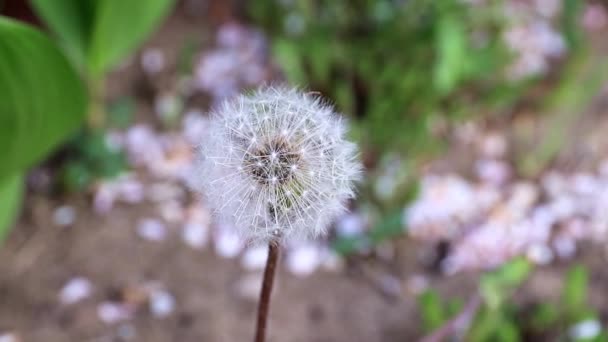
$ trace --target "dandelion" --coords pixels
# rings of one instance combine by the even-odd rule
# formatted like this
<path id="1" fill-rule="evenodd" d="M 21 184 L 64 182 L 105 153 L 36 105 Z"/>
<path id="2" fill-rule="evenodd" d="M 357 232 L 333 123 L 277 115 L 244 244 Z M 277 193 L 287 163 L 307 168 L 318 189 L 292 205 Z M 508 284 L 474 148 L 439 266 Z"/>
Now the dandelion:
<path id="1" fill-rule="evenodd" d="M 220 220 L 231 223 L 245 239 L 254 243 L 267 242 L 292 238 L 310 239 L 324 234 L 330 222 L 345 210 L 345 201 L 354 195 L 353 180 L 357 179 L 361 169 L 356 157 L 356 149 L 354 144 L 345 140 L 345 122 L 317 97 L 291 89 L 279 88 L 265 88 L 249 96 L 240 96 L 233 100 L 225 102 L 212 118 L 209 129 L 209 135 L 200 147 L 201 154 L 199 172 L 201 182 L 200 187 Z"/>
<path id="2" fill-rule="evenodd" d="M 310 239 L 324 234 L 330 222 L 346 209 L 345 202 L 354 196 L 354 182 L 359 176 L 362 167 L 356 158 L 356 146 L 345 139 L 346 124 L 333 109 L 311 93 L 303 93 L 295 89 L 267 87 L 247 96 L 242 95 L 225 102 L 213 115 L 209 126 L 208 135 L 201 146 L 198 171 L 201 192 L 205 194 L 217 217 L 232 224 L 245 239 L 253 243 L 268 243 L 269 247 L 258 311 L 256 341 L 264 341 L 267 312 L 278 255 L 278 244 L 284 240 L 293 238 Z"/>

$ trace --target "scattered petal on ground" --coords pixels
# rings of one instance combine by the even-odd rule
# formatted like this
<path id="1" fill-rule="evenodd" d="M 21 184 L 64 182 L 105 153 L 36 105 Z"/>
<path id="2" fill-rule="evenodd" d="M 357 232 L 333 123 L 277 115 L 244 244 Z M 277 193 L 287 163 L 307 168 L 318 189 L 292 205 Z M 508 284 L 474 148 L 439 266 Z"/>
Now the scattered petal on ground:
<path id="1" fill-rule="evenodd" d="M 61 290 L 59 295 L 59 299 L 62 304 L 69 305 L 74 304 L 80 301 L 89 297 L 92 291 L 93 287 L 91 283 L 87 278 L 81 277 L 76 277 L 69 280 L 64 286 Z"/>
<path id="2" fill-rule="evenodd" d="M 165 60 L 163 52 L 159 49 L 155 48 L 149 48 L 144 50 L 141 57 L 141 65 L 144 71 L 148 74 L 154 74 L 158 73 L 162 71 L 165 65 Z"/>
<path id="3" fill-rule="evenodd" d="M 176 302 L 174 296 L 170 293 L 164 290 L 156 290 L 150 292 L 149 299 L 149 307 L 150 311 L 155 317 L 159 318 L 163 318 L 168 316 L 172 314 L 175 310 Z"/>
<path id="4" fill-rule="evenodd" d="M 99 319 L 103 322 L 107 324 L 112 324 L 131 319 L 133 317 L 134 311 L 131 307 L 125 304 L 118 303 L 112 302 L 103 302 L 98 305 L 97 310 L 97 314 Z"/>
<path id="5" fill-rule="evenodd" d="M 65 205 L 56 209 L 53 213 L 53 223 L 58 226 L 71 226 L 74 222 L 76 218 L 76 210 L 71 206 Z"/>
<path id="6" fill-rule="evenodd" d="M 138 235 L 144 239 L 151 241 L 157 241 L 157 242 L 165 240 L 167 233 L 167 229 L 164 223 L 157 219 L 149 218 L 140 220 L 137 226 L 137 231 Z"/>
<path id="7" fill-rule="evenodd" d="M 22 342 L 22 340 L 17 333 L 11 332 L 0 332 L 0 342 Z"/>

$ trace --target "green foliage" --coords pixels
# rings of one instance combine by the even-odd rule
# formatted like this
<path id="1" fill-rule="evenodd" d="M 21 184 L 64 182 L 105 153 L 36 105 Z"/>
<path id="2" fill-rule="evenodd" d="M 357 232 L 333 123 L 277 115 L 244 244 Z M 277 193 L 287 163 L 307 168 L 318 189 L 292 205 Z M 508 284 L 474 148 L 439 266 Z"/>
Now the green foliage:
<path id="1" fill-rule="evenodd" d="M 533 311 L 532 320 L 528 328 L 533 332 L 537 334 L 547 334 L 551 333 L 557 336 L 569 337 L 568 341 L 608 341 L 608 336 L 605 331 L 601 331 L 597 336 L 587 338 L 572 336 L 571 330 L 579 324 L 589 321 L 595 321 L 599 322 L 599 316 L 597 312 L 588 305 L 588 271 L 581 265 L 575 265 L 567 271 L 564 281 L 561 296 L 561 300 L 557 303 L 540 303 L 534 307 Z"/>
<path id="2" fill-rule="evenodd" d="M 99 77 L 108 71 L 137 47 L 159 23 L 172 7 L 173 0 L 157 0 L 135 1 L 111 0 L 60 0 L 56 1 L 38 0 L 31 0 L 34 9 L 59 38 L 72 59 L 89 74 L 94 77 Z"/>
<path id="3" fill-rule="evenodd" d="M 521 285 L 522 282 L 527 279 L 528 276 L 532 269 L 532 267 L 528 261 L 522 258 L 517 258 L 494 271 L 484 274 L 480 282 L 480 289 L 485 301 L 490 308 L 498 308 L 509 296 L 512 291 Z"/>
<path id="4" fill-rule="evenodd" d="M 562 73 L 562 83 L 556 87 L 553 93 L 548 98 L 543 112 L 550 115 L 544 115 L 541 126 L 546 127 L 540 138 L 537 132 L 528 137 L 523 137 L 519 140 L 541 140 L 536 144 L 527 143 L 532 146 L 526 149 L 526 153 L 520 157 L 517 165 L 521 174 L 530 177 L 537 176 L 561 149 L 566 140 L 562 137 L 569 135 L 572 128 L 580 116 L 581 110 L 585 108 L 592 98 L 600 92 L 608 73 L 608 66 L 605 62 L 603 54 L 586 54 L 580 53 L 572 58 Z M 582 83 L 586 87 L 580 87 Z"/>
<path id="5" fill-rule="evenodd" d="M 586 269 L 582 265 L 577 265 L 570 269 L 567 273 L 563 291 L 562 292 L 562 303 L 564 311 L 569 314 L 573 318 L 581 318 L 580 316 L 584 315 L 586 308 L 588 277 Z"/>
<path id="6" fill-rule="evenodd" d="M 475 307 L 468 303 L 466 315 L 472 315 L 472 323 L 461 333 L 466 333 L 465 341 L 502 341 L 507 342 L 520 341 L 521 335 L 521 328 L 517 319 L 517 312 L 510 302 L 513 293 L 527 278 L 531 270 L 531 265 L 523 259 L 515 259 L 494 271 L 485 273 L 480 284 L 481 305 L 476 315 L 474 311 L 470 311 Z M 425 329 L 428 332 L 435 330 L 442 326 L 450 319 L 459 314 L 464 307 L 461 301 L 452 300 L 446 305 L 435 291 L 428 291 L 419 296 L 418 301 Z"/>
<path id="7" fill-rule="evenodd" d="M 580 23 L 579 22 L 580 15 L 583 9 L 584 3 L 583 1 L 575 0 L 562 0 L 563 7 L 562 14 L 562 27 L 564 27 L 564 34 L 569 47 L 576 51 L 579 47 L 580 48 L 583 41 L 582 33 L 579 27 Z"/>
<path id="8" fill-rule="evenodd" d="M 541 103 L 542 97 L 526 97 L 526 91 L 540 80 L 509 80 L 505 71 L 512 58 L 501 37 L 507 24 L 501 8 L 502 1 L 490 1 L 481 6 L 472 6 L 458 0 L 432 1 L 423 0 L 401 1 L 380 0 L 372 1 L 357 0 L 293 1 L 288 3 L 267 0 L 249 2 L 249 14 L 258 23 L 263 25 L 272 37 L 273 54 L 290 82 L 306 86 L 322 92 L 336 101 L 340 109 L 358 118 L 360 136 L 363 142 L 383 150 L 397 149 L 405 153 L 427 153 L 436 150 L 440 143 L 430 135 L 431 123 L 437 118 L 457 119 L 461 117 L 506 111 L 525 99 L 532 103 Z M 579 27 L 573 23 L 576 15 L 566 14 L 561 24 L 562 29 L 571 33 L 571 47 L 577 47 Z"/>
<path id="9" fill-rule="evenodd" d="M 69 56 L 73 64 L 79 68 L 88 84 L 90 102 L 88 106 L 88 127 L 66 147 L 69 157 L 64 159 L 65 163 L 61 168 L 59 183 L 67 190 L 71 191 L 84 189 L 95 179 L 113 177 L 125 168 L 124 156 L 108 148 L 104 141 L 102 130 L 108 126 L 123 128 L 131 121 L 134 104 L 131 98 L 121 98 L 106 108 L 104 101 L 105 76 L 115 66 L 137 48 L 171 10 L 174 0 L 153 0 L 135 1 L 113 0 L 60 0 L 54 1 L 30 0 L 35 11 L 57 37 L 61 45 Z"/>
<path id="10" fill-rule="evenodd" d="M 557 323 L 560 318 L 560 310 L 555 304 L 551 303 L 540 303 L 534 310 L 532 317 L 531 323 L 531 328 L 539 331 L 544 329 Z"/>
<path id="11" fill-rule="evenodd" d="M 479 289 L 482 299 L 482 303 L 473 320 L 467 328 L 465 341 L 479 342 L 496 341 L 513 342 L 526 340 L 575 341 L 608 341 L 608 334 L 602 330 L 595 336 L 578 336 L 572 332 L 581 324 L 600 322 L 598 313 L 588 306 L 588 274 L 583 266 L 578 265 L 571 268 L 565 277 L 560 302 L 543 302 L 534 304 L 517 302 L 513 300 L 516 290 L 521 287 L 532 271 L 532 267 L 525 259 L 515 259 L 495 270 L 482 275 Z M 444 300 L 434 291 L 427 291 L 417 298 L 425 331 L 429 332 L 438 329 L 462 309 L 462 303 L 452 306 L 444 304 Z M 582 335 L 590 333 L 587 331 Z"/>
<path id="12" fill-rule="evenodd" d="M 127 1 L 121 0 L 101 0 L 96 2 L 88 52 L 88 64 L 92 73 L 101 74 L 119 62 L 121 58 L 125 57 L 138 46 L 158 24 L 171 8 L 174 0 Z"/>
<path id="13" fill-rule="evenodd" d="M 517 258 L 495 270 L 487 273 L 483 275 L 480 281 L 480 291 L 484 305 L 470 329 L 467 341 L 481 342 L 484 341 L 503 341 L 507 342 L 520 341 L 521 337 L 521 330 L 517 323 L 517 316 L 516 311 L 509 301 L 515 292 L 528 277 L 532 269 L 531 264 L 526 260 L 522 258 Z"/>
<path id="14" fill-rule="evenodd" d="M 91 0 L 76 1 L 72 0 L 57 0 L 53 1 L 39 0 L 31 0 L 30 2 L 37 13 L 54 33 L 60 38 L 62 45 L 70 58 L 79 66 L 83 66 L 86 59 L 86 54 L 90 30 L 90 24 L 93 19 L 93 10 L 94 2 Z"/>
<path id="15" fill-rule="evenodd" d="M 23 178 L 20 173 L 4 178 L 0 181 L 0 242 L 6 236 L 19 209 L 23 194 Z"/>
<path id="16" fill-rule="evenodd" d="M 66 152 L 68 159 L 63 163 L 59 180 L 63 190 L 72 192 L 85 190 L 88 185 L 95 180 L 100 179 L 110 179 L 119 175 L 127 166 L 126 159 L 124 153 L 112 149 L 106 142 L 104 133 L 100 131 L 93 132 L 82 132 L 66 145 Z"/>
<path id="17" fill-rule="evenodd" d="M 84 117 L 87 97 L 82 83 L 68 61 L 51 41 L 35 29 L 7 18 L 0 17 L 0 90 L 0 155 L 2 159 L 0 163 L 0 233 L 0 237 L 4 235 L 20 203 L 22 191 L 23 173 L 33 164 L 41 160 L 61 142 L 76 130 Z"/>
<path id="18" fill-rule="evenodd" d="M 419 305 L 424 327 L 424 331 L 429 332 L 434 330 L 441 326 L 449 317 L 447 316 L 448 312 L 438 293 L 431 290 L 427 290 L 418 297 L 418 305 Z"/>
<path id="19" fill-rule="evenodd" d="M 85 114 L 86 102 L 86 92 L 80 80 L 66 59 L 46 37 L 34 29 L 9 19 L 0 18 L 0 90 L 0 154 L 2 158 L 0 165 L 0 180 L 24 170 L 44 157 L 64 139 L 78 128 Z"/>
<path id="20" fill-rule="evenodd" d="M 449 94 L 464 75 L 466 59 L 467 34 L 466 29 L 461 21 L 454 15 L 445 15 L 438 21 L 435 36 L 435 48 L 437 52 L 437 61 L 435 67 L 434 80 L 435 86 L 440 94 Z"/>
<path id="21" fill-rule="evenodd" d="M 108 116 L 108 120 L 107 124 L 112 127 L 121 129 L 125 129 L 130 126 L 133 121 L 136 107 L 135 98 L 124 96 L 120 97 L 108 104 L 107 108 Z"/>

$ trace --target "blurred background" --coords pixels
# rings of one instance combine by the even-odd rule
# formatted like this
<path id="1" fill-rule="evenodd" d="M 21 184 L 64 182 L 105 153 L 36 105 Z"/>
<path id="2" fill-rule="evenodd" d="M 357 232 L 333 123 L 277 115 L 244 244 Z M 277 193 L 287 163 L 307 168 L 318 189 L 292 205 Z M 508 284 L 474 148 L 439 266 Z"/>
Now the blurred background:
<path id="1" fill-rule="evenodd" d="M 284 247 L 270 315 L 269 341 L 333 342 L 354 341 L 488 341 L 608 341 L 608 118 L 607 105 L 608 5 L 605 1 L 547 0 L 279 0 L 273 1 L 171 0 L 0 0 L 0 321 L 0 341 L 246 341 L 252 339 L 256 306 L 267 248 L 246 246 L 229 228 L 215 223 L 207 205 L 188 189 L 193 177 L 194 149 L 205 132 L 207 112 L 230 96 L 267 84 L 287 83 L 320 93 L 351 121 L 350 138 L 358 143 L 366 170 L 350 212 L 334 222 L 327 238 L 310 242 L 292 241 Z"/>

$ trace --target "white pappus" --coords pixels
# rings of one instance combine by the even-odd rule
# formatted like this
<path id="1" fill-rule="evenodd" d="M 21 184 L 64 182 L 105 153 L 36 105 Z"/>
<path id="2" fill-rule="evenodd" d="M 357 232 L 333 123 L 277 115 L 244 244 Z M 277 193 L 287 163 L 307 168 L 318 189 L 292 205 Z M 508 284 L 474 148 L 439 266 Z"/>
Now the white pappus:
<path id="1" fill-rule="evenodd" d="M 225 102 L 212 114 L 206 135 L 200 145 L 197 172 L 198 190 L 204 195 L 219 219 L 231 223 L 246 240 L 253 243 L 272 242 L 291 238 L 310 239 L 324 234 L 332 220 L 346 209 L 345 202 L 354 196 L 354 181 L 359 179 L 362 167 L 357 158 L 356 145 L 345 140 L 346 122 L 315 94 L 282 87 L 265 87 L 249 95 L 241 95 Z"/>

